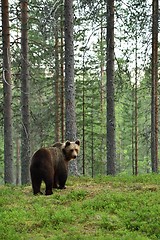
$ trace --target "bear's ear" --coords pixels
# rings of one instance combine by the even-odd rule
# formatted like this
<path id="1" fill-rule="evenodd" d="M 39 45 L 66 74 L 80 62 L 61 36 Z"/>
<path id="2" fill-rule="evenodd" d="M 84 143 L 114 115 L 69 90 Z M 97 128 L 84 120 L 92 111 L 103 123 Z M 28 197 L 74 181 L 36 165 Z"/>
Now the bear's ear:
<path id="1" fill-rule="evenodd" d="M 70 141 L 67 140 L 65 144 L 65 147 L 70 146 Z"/>
<path id="2" fill-rule="evenodd" d="M 75 143 L 80 146 L 80 140 L 76 140 Z"/>

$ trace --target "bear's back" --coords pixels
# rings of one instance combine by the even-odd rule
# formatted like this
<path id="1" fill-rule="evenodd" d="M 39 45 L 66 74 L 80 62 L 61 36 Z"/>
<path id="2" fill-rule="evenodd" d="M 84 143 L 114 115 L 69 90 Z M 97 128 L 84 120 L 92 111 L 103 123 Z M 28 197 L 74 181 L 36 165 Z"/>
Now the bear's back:
<path id="1" fill-rule="evenodd" d="M 51 152 L 50 153 L 52 158 L 52 162 L 53 162 L 55 166 L 60 163 L 64 162 L 64 158 L 63 153 L 61 149 L 62 148 L 56 147 L 51 147 L 47 149 Z"/>
<path id="2" fill-rule="evenodd" d="M 45 167 L 46 164 L 50 166 L 52 165 L 51 156 L 51 155 L 50 151 L 46 148 L 40 148 L 39 150 L 35 152 L 32 158 L 31 163 L 31 167 L 35 167 L 37 168 L 41 167 L 41 168 Z"/>

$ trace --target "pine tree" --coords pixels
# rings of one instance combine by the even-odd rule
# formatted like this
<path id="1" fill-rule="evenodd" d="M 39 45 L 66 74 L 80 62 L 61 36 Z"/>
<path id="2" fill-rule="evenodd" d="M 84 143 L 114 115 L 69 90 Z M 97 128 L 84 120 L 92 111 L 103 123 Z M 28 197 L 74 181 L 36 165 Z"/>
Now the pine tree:
<path id="1" fill-rule="evenodd" d="M 66 139 L 72 141 L 76 140 L 77 135 L 76 122 L 75 101 L 75 95 L 74 74 L 74 58 L 73 27 L 73 0 L 65 0 L 64 8 L 65 22 L 65 107 L 65 116 L 66 116 L 65 120 L 66 124 L 65 128 L 66 134 Z M 70 167 L 72 174 L 77 172 L 77 165 L 76 161 L 72 161 L 71 168 Z"/>
<path id="2" fill-rule="evenodd" d="M 151 112 L 151 158 L 152 168 L 152 172 L 158 172 L 158 0 L 153 0 L 152 5 L 152 93 Z"/>
<path id="3" fill-rule="evenodd" d="M 115 175 L 115 167 L 116 153 L 115 132 L 115 116 L 114 95 L 114 0 L 108 0 L 107 3 L 107 54 L 106 62 L 107 66 L 106 70 L 107 80 L 106 88 L 107 94 L 107 174 Z"/>
<path id="4" fill-rule="evenodd" d="M 28 0 L 21 0 L 20 5 L 21 3 L 21 106 L 22 122 L 21 143 L 21 180 L 22 184 L 25 184 L 29 182 L 29 173 L 30 153 L 30 142 L 29 121 L 29 86 L 28 57 Z"/>
<path id="5" fill-rule="evenodd" d="M 12 88 L 11 73 L 10 52 L 10 40 L 9 19 L 9 7 L 8 0 L 3 0 L 1 1 L 2 7 L 2 27 L 3 47 L 3 83 L 4 103 L 3 109 L 4 115 L 4 179 L 5 183 L 13 183 L 13 155 L 12 136 L 12 105 L 11 107 L 12 101 Z"/>

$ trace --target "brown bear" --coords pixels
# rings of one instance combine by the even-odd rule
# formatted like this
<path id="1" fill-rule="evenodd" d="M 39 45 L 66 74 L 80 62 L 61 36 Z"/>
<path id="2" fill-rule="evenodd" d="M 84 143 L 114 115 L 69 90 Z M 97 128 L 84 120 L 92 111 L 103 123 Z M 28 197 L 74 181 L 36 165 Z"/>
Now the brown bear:
<path id="1" fill-rule="evenodd" d="M 68 165 L 69 161 L 76 158 L 80 150 L 80 142 L 81 141 L 77 140 L 74 142 L 66 141 L 65 143 L 61 143 L 59 142 L 55 143 L 52 147 L 46 148 L 41 148 L 37 151 L 34 154 L 31 160 L 30 170 L 31 178 L 33 193 L 35 194 L 42 193 L 40 190 L 41 184 L 43 180 L 46 186 L 45 195 L 49 195 L 53 194 L 52 189 L 53 188 L 55 188 L 64 189 L 68 174 Z"/>

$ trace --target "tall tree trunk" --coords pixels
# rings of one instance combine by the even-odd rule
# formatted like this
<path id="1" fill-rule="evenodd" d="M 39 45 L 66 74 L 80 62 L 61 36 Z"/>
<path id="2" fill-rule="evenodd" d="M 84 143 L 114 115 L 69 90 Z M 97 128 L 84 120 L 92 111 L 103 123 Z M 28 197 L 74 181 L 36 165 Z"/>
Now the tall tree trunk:
<path id="1" fill-rule="evenodd" d="M 115 132 L 115 116 L 114 95 L 114 0 L 107 0 L 107 57 L 106 61 L 107 65 L 106 71 L 107 79 L 106 87 L 107 93 L 107 174 L 111 175 L 115 175 L 115 167 L 116 153 Z"/>
<path id="2" fill-rule="evenodd" d="M 8 0 L 3 0 L 1 1 L 2 7 L 2 27 L 3 47 L 3 83 L 4 103 L 4 154 L 4 182 L 7 183 L 13 183 L 13 156 L 12 135 L 12 106 L 11 108 L 12 98 L 11 74 L 10 53 L 10 36 L 9 25 Z"/>
<path id="3" fill-rule="evenodd" d="M 158 0 L 153 0 L 152 3 L 152 93 L 151 112 L 151 158 L 152 168 L 152 172 L 158 172 L 158 96 L 157 92 L 158 90 Z"/>
<path id="4" fill-rule="evenodd" d="M 90 120 L 91 124 L 91 170 L 92 178 L 94 177 L 95 171 L 94 166 L 95 168 L 94 163 L 94 94 L 92 91 L 92 103 L 91 118 L 91 122 Z"/>
<path id="5" fill-rule="evenodd" d="M 135 122 L 135 112 L 134 114 L 135 108 L 135 104 L 134 106 L 135 100 L 134 102 L 135 96 L 134 98 L 135 92 L 134 94 L 135 90 L 134 86 L 133 84 L 132 91 L 132 135 L 131 139 L 132 145 L 132 174 L 135 175 L 135 146 L 134 141 L 135 143 L 134 139 L 135 140 L 134 138 L 135 134 L 135 130 L 134 126 Z"/>
<path id="6" fill-rule="evenodd" d="M 60 140 L 60 110 L 59 106 L 60 108 L 60 104 L 59 87 L 59 79 L 60 81 L 59 76 L 59 46 L 58 29 L 58 25 L 57 27 L 58 22 L 58 20 L 55 27 L 54 35 L 55 33 L 55 142 L 59 142 Z"/>
<path id="7" fill-rule="evenodd" d="M 20 183 L 20 142 L 19 137 L 17 137 L 16 142 L 16 185 L 19 185 Z"/>
<path id="8" fill-rule="evenodd" d="M 27 184 L 29 181 L 29 172 L 30 152 L 30 143 L 29 122 L 29 82 L 28 61 L 28 0 L 22 0 L 20 1 L 21 7 L 21 106 L 22 122 L 21 143 L 21 180 L 22 184 Z"/>
<path id="9" fill-rule="evenodd" d="M 74 55 L 73 34 L 73 0 L 65 0 L 64 6 L 65 26 L 65 112 L 66 120 L 65 118 L 66 126 L 65 125 L 66 129 L 65 128 L 66 134 L 66 139 L 73 141 L 76 140 L 77 134 L 76 123 L 75 102 L 75 95 L 74 74 Z M 70 168 L 71 173 L 73 174 L 77 174 L 77 162 L 75 161 L 71 161 Z"/>
<path id="10" fill-rule="evenodd" d="M 135 165 L 134 163 L 135 168 L 134 172 L 136 176 L 138 173 L 138 99 L 137 95 L 138 83 L 138 65 L 137 63 L 138 57 L 137 53 L 138 55 L 137 46 L 138 48 L 137 43 L 137 30 L 136 33 L 136 41 L 135 58 L 135 81 L 134 94 L 135 110 L 134 115 L 135 123 L 134 121 L 135 131 Z"/>
<path id="11" fill-rule="evenodd" d="M 101 117 L 101 136 L 100 157 L 99 155 L 100 161 L 103 161 L 103 152 L 105 140 L 104 133 L 104 127 L 106 124 L 104 121 L 104 110 L 105 102 L 104 85 L 104 57 L 103 59 L 104 53 L 104 43 L 103 45 L 104 37 L 104 33 L 103 22 L 101 19 L 101 36 L 100 41 L 101 39 L 100 46 L 101 59 L 100 62 L 100 101 Z"/>
<path id="12" fill-rule="evenodd" d="M 86 168 L 85 164 L 86 166 L 85 157 L 85 78 L 84 73 L 85 75 L 85 70 L 84 61 L 83 63 L 83 81 L 82 85 L 83 83 L 82 94 L 82 120 L 83 118 L 82 123 L 82 137 L 83 135 L 82 144 L 82 172 L 84 176 L 85 174 L 85 166 Z"/>
<path id="13" fill-rule="evenodd" d="M 64 26 L 63 22 L 64 18 L 63 12 L 64 14 L 63 7 L 61 7 L 61 21 L 60 25 L 61 31 L 61 40 L 60 57 L 61 73 L 61 141 L 64 142 L 65 138 L 64 134 L 65 130 L 65 125 L 64 121 L 65 117 L 64 118 L 65 113 L 63 112 L 65 112 L 64 101 Z"/>

